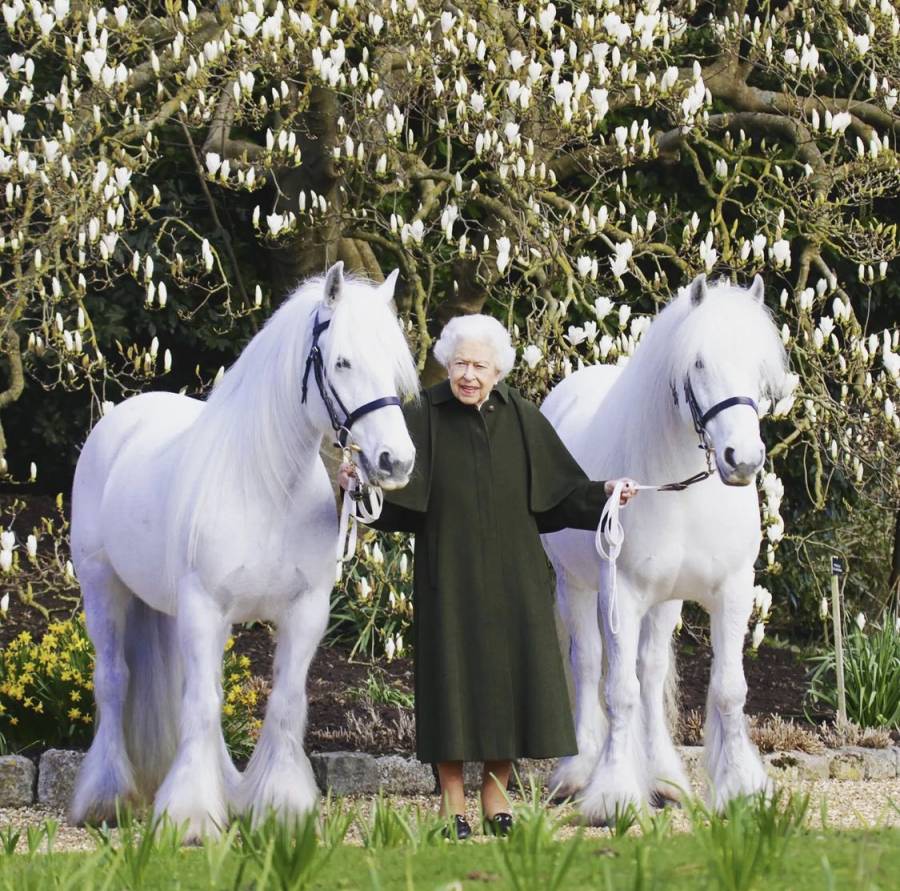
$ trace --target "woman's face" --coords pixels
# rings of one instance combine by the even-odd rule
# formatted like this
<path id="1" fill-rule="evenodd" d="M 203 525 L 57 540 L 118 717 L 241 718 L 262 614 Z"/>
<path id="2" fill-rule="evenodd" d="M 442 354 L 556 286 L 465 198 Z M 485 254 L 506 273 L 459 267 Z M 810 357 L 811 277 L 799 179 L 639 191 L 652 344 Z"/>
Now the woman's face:
<path id="1" fill-rule="evenodd" d="M 480 406 L 488 397 L 492 389 L 499 379 L 500 374 L 495 364 L 494 353 L 490 345 L 482 341 L 462 340 L 458 344 L 448 370 L 451 389 L 454 396 L 463 404 Z"/>

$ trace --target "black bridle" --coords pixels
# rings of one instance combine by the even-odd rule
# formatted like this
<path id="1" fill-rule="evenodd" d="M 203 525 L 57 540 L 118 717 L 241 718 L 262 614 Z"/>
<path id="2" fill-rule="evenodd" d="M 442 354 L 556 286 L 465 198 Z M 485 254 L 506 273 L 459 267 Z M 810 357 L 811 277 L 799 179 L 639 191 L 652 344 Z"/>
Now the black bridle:
<path id="1" fill-rule="evenodd" d="M 751 397 L 741 396 L 729 397 L 715 404 L 704 413 L 700 408 L 693 390 L 689 376 L 686 376 L 684 384 L 684 396 L 691 413 L 694 427 L 699 439 L 698 447 L 704 450 L 707 463 L 707 469 L 677 483 L 671 483 L 660 487 L 660 491 L 682 491 L 690 485 L 706 479 L 716 472 L 712 457 L 715 451 L 705 426 L 717 415 L 728 408 L 738 405 L 746 405 L 753 408 L 758 413 L 757 403 Z M 673 381 L 671 388 L 674 404 L 679 404 L 677 387 Z"/>
<path id="2" fill-rule="evenodd" d="M 343 449 L 348 448 L 347 441 L 352 425 L 363 416 L 380 408 L 393 405 L 400 406 L 401 402 L 398 396 L 387 396 L 378 398 L 362 405 L 351 412 L 346 407 L 326 374 L 324 359 L 319 343 L 320 335 L 330 326 L 330 319 L 320 323 L 317 310 L 314 322 L 311 346 L 306 361 L 302 384 L 301 403 L 305 404 L 307 400 L 309 375 L 312 368 L 320 396 L 325 406 L 339 446 Z"/>

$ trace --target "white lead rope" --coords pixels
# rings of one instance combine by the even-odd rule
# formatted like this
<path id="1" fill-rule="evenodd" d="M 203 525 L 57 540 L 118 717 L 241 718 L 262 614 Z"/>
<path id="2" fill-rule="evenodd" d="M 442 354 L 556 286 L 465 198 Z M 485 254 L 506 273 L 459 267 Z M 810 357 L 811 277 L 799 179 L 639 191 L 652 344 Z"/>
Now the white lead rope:
<path id="1" fill-rule="evenodd" d="M 620 502 L 621 493 L 624 488 L 624 481 L 620 480 L 616 484 L 602 511 L 595 537 L 595 547 L 598 555 L 607 562 L 609 569 L 609 602 L 608 619 L 610 630 L 615 636 L 618 632 L 618 619 L 616 563 L 624 541 L 624 529 L 618 515 L 624 506 Z M 635 490 L 673 491 L 672 485 L 654 485 L 632 484 Z"/>
<path id="2" fill-rule="evenodd" d="M 342 565 L 355 554 L 357 542 L 357 526 L 359 522 L 368 523 L 377 519 L 381 515 L 383 504 L 383 493 L 380 487 L 368 485 L 367 489 L 368 507 L 365 503 L 365 499 L 354 496 L 360 483 L 355 479 L 350 482 L 353 489 L 348 488 L 344 493 L 340 519 L 337 552 L 336 579 L 340 580 L 342 572 Z"/>
<path id="3" fill-rule="evenodd" d="M 609 602 L 608 619 L 610 629 L 614 635 L 618 633 L 618 618 L 616 572 L 616 564 L 624 539 L 624 530 L 618 515 L 623 507 L 619 500 L 625 483 L 620 480 L 614 487 L 613 491 L 603 508 L 595 536 L 595 547 L 599 555 L 606 560 L 609 570 L 610 598 Z M 638 489 L 652 487 L 637 486 Z"/>

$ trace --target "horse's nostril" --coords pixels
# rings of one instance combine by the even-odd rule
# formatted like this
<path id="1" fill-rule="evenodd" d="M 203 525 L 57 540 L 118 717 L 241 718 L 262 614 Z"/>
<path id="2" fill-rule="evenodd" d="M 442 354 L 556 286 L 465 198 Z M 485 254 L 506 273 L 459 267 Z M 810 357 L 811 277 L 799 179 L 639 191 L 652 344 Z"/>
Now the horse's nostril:
<path id="1" fill-rule="evenodd" d="M 391 473 L 394 467 L 394 463 L 391 454 L 387 451 L 383 451 L 379 457 L 379 468 L 387 473 Z"/>
<path id="2" fill-rule="evenodd" d="M 733 468 L 737 466 L 737 462 L 735 460 L 735 456 L 734 449 L 730 447 L 725 449 L 724 456 L 726 462 L 729 466 Z"/>

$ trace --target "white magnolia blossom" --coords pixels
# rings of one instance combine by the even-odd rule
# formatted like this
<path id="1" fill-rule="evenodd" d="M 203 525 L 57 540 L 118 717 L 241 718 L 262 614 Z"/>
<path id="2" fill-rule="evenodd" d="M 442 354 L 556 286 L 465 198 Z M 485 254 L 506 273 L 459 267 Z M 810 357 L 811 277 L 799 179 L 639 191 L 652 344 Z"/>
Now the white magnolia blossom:
<path id="1" fill-rule="evenodd" d="M 751 645 L 754 650 L 758 649 L 764 638 L 765 634 L 765 623 L 761 621 L 755 624 L 752 634 L 751 641 Z"/>
<path id="2" fill-rule="evenodd" d="M 509 264 L 510 260 L 509 254 L 511 247 L 511 243 L 509 237 L 503 236 L 497 240 L 497 254 L 496 263 L 498 271 L 503 273 Z"/>
<path id="3" fill-rule="evenodd" d="M 538 19 L 541 30 L 546 34 L 550 32 L 556 19 L 556 8 L 553 3 L 549 3 L 540 13 Z"/>
<path id="4" fill-rule="evenodd" d="M 543 356 L 541 349 L 534 344 L 529 344 L 523 349 L 522 357 L 529 369 L 534 369 L 541 360 Z"/>
<path id="5" fill-rule="evenodd" d="M 611 312 L 614 307 L 613 301 L 609 298 L 605 296 L 601 296 L 595 300 L 593 306 L 594 314 L 598 322 L 602 322 L 605 317 Z"/>
<path id="6" fill-rule="evenodd" d="M 790 244 L 787 240 L 779 239 L 772 244 L 770 250 L 771 257 L 776 267 L 783 267 L 790 268 L 791 264 Z"/>
<path id="7" fill-rule="evenodd" d="M 870 39 L 868 34 L 852 34 L 852 42 L 857 52 L 861 55 L 865 55 L 868 51 L 870 47 Z"/>
<path id="8" fill-rule="evenodd" d="M 772 602 L 772 595 L 765 587 L 758 585 L 754 587 L 754 603 L 760 619 L 764 621 L 769 617 L 770 610 Z"/>
<path id="9" fill-rule="evenodd" d="M 851 123 L 852 118 L 849 112 L 843 111 L 831 116 L 830 112 L 826 112 L 826 126 L 830 133 L 837 135 L 842 134 Z"/>
<path id="10" fill-rule="evenodd" d="M 633 243 L 629 240 L 614 245 L 614 256 L 610 258 L 610 265 L 612 273 L 617 279 L 621 279 L 627 270 L 629 261 L 633 252 Z"/>

